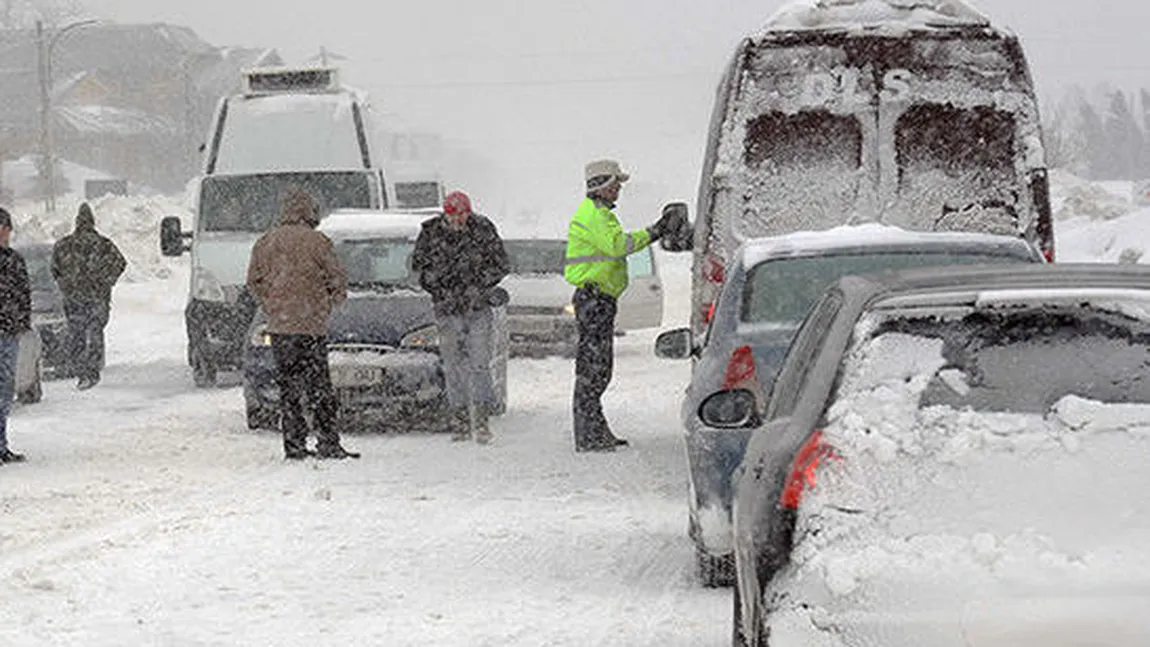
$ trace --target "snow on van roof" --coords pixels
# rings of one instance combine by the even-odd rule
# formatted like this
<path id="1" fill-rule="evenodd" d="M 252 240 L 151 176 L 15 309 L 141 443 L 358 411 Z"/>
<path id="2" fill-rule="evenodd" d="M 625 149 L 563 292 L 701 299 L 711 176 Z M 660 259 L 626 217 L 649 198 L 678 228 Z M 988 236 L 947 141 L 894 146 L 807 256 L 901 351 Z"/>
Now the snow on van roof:
<path id="1" fill-rule="evenodd" d="M 963 0 L 794 0 L 774 13 L 755 37 L 764 39 L 776 32 L 793 31 L 826 31 L 863 32 L 895 35 L 911 31 L 925 31 L 958 27 L 988 27 L 992 24 L 987 16 Z"/>
<path id="2" fill-rule="evenodd" d="M 322 220 L 318 228 L 322 232 L 334 238 L 346 239 L 380 237 L 409 238 L 413 239 L 418 235 L 422 223 L 435 214 L 400 211 L 376 210 L 347 210 L 334 210 Z"/>
<path id="3" fill-rule="evenodd" d="M 1033 246 L 1021 238 L 1010 236 L 969 232 L 918 232 L 876 223 L 842 226 L 820 231 L 801 231 L 779 236 L 754 238 L 742 243 L 741 256 L 746 267 L 750 267 L 766 260 L 779 257 L 863 247 L 929 245 L 949 242 L 959 246 L 1016 246 L 1021 250 L 1029 249 L 1033 252 Z"/>

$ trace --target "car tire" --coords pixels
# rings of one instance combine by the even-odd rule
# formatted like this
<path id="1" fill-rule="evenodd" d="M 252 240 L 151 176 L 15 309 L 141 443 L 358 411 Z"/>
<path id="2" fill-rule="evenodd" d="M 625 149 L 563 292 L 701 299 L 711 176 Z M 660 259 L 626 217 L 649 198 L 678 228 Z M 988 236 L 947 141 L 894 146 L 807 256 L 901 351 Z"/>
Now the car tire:
<path id="1" fill-rule="evenodd" d="M 43 392 L 41 378 L 38 374 L 34 382 L 25 390 L 17 395 L 17 401 L 22 404 L 30 404 L 39 403 L 42 399 Z"/>
<path id="2" fill-rule="evenodd" d="M 246 412 L 247 424 L 248 430 L 261 430 L 278 431 L 280 424 L 280 415 L 278 410 L 257 405 L 247 407 Z"/>
<path id="3" fill-rule="evenodd" d="M 192 365 L 193 379 L 194 383 L 197 388 L 209 388 L 217 386 L 217 367 L 200 353 L 193 351 Z"/>
<path id="4" fill-rule="evenodd" d="M 721 588 L 731 586 L 734 581 L 734 555 L 716 556 L 711 555 L 696 545 L 695 550 L 696 574 L 701 584 L 707 588 Z"/>

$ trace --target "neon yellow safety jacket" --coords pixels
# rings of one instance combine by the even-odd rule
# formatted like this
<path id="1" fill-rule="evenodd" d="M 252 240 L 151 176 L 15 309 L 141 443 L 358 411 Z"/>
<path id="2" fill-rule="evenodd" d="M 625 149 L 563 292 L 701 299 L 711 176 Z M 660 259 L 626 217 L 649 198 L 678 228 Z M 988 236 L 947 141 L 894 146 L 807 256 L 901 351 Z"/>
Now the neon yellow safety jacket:
<path id="1" fill-rule="evenodd" d="M 616 298 L 624 292 L 629 282 L 626 256 L 650 246 L 651 241 L 649 233 L 644 229 L 626 234 L 611 208 L 590 198 L 586 198 L 579 206 L 569 225 L 564 274 L 566 281 L 578 287 L 591 283 L 596 284 L 602 292 Z"/>

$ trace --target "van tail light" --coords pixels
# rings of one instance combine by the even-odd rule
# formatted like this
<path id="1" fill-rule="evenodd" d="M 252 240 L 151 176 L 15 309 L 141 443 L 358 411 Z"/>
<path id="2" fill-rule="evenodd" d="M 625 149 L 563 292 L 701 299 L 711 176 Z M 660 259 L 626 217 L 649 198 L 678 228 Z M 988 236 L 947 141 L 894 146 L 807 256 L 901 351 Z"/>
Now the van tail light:
<path id="1" fill-rule="evenodd" d="M 725 279 L 725 267 L 722 259 L 714 255 L 708 255 L 705 258 L 702 270 L 704 280 L 711 283 L 722 284 Z"/>
<path id="2" fill-rule="evenodd" d="M 1051 248 L 1044 249 L 1042 253 L 1045 259 L 1049 263 L 1055 263 L 1055 251 L 1053 247 L 1049 247 Z"/>
<path id="3" fill-rule="evenodd" d="M 746 386 L 747 382 L 753 381 L 756 377 L 756 371 L 752 348 L 748 346 L 741 346 L 733 352 L 727 366 L 724 376 L 723 389 L 731 389 Z"/>
<path id="4" fill-rule="evenodd" d="M 780 504 L 784 509 L 797 510 L 801 502 L 803 494 L 806 489 L 815 487 L 817 479 L 817 471 L 823 459 L 835 459 L 839 458 L 828 443 L 823 442 L 823 432 L 816 429 L 798 451 L 791 464 L 791 468 L 780 499 Z"/>

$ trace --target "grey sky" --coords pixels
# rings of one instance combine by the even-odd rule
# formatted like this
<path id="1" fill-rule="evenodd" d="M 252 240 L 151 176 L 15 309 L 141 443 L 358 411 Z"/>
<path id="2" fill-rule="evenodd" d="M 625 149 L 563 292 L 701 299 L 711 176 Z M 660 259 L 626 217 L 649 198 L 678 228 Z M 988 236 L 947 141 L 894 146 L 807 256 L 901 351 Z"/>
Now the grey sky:
<path id="1" fill-rule="evenodd" d="M 86 0 L 85 4 L 99 16 L 123 22 L 165 22 L 189 26 L 214 44 L 275 47 L 292 62 L 300 62 L 323 46 L 348 58 L 343 64 L 348 82 L 370 91 L 378 112 L 398 117 L 412 126 L 436 131 L 493 159 L 502 180 L 474 180 L 484 186 L 468 186 L 487 209 L 556 211 L 578 198 L 582 162 L 598 155 L 617 156 L 652 186 L 635 185 L 642 212 L 664 198 L 692 199 L 715 84 L 734 44 L 783 3 L 776 0 L 425 0 L 368 2 L 353 0 L 295 3 L 267 0 Z M 1150 8 L 1137 0 L 982 0 L 977 6 L 1021 35 L 1040 87 L 1047 92 L 1068 82 L 1150 85 L 1150 66 L 1140 54 L 1150 18 Z M 635 226 L 651 217 L 646 213 L 632 217 Z"/>

